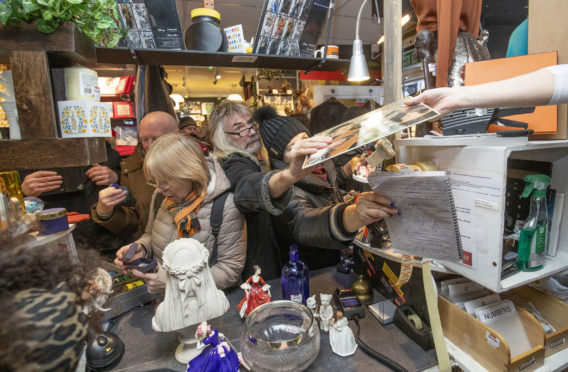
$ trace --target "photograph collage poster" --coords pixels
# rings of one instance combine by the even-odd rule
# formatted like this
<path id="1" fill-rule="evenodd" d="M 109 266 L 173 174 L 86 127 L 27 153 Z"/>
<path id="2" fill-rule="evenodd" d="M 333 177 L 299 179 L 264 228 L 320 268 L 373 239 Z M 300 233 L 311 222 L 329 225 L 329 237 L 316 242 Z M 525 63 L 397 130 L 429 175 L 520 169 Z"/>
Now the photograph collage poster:
<path id="1" fill-rule="evenodd" d="M 184 45 L 176 7 L 175 0 L 117 0 L 117 8 L 120 20 L 124 28 L 129 30 L 127 36 L 120 41 L 118 46 L 123 47 L 131 46 L 135 48 L 155 49 L 153 48 L 180 50 L 185 48 Z"/>
<path id="2" fill-rule="evenodd" d="M 314 50 L 316 49 L 318 40 L 325 25 L 330 0 L 265 0 L 265 3 L 256 38 L 254 52 L 258 54 L 313 57 Z"/>

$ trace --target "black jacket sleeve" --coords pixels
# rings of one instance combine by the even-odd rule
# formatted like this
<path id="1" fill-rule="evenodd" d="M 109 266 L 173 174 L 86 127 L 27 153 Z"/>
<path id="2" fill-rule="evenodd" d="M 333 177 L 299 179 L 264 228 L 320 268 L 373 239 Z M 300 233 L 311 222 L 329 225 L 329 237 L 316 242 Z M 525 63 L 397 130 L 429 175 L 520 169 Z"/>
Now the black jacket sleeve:
<path id="1" fill-rule="evenodd" d="M 346 204 L 344 203 L 322 207 L 314 207 L 314 203 L 310 199 L 310 195 L 302 189 L 295 187 L 293 197 L 289 204 L 287 213 L 289 214 L 289 225 L 295 241 L 303 245 L 314 247 L 332 249 L 342 249 L 355 238 L 356 233 L 350 234 L 345 232 L 341 222 L 341 216 Z"/>
<path id="2" fill-rule="evenodd" d="M 291 188 L 280 197 L 276 199 L 271 199 L 268 187 L 268 180 L 278 171 L 262 172 L 259 166 L 252 160 L 238 154 L 234 154 L 223 163 L 223 169 L 231 183 L 231 187 L 234 193 L 234 202 L 240 212 L 244 214 L 265 210 L 273 215 L 279 215 L 285 211 L 291 196 Z"/>

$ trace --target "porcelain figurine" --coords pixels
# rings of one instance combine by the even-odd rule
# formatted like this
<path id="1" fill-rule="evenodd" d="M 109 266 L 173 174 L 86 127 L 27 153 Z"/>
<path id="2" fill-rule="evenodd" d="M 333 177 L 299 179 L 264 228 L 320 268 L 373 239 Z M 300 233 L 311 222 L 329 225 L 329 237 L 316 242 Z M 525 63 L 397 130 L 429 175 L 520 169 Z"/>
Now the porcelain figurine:
<path id="1" fill-rule="evenodd" d="M 331 320 L 333 316 L 333 309 L 330 303 L 331 301 L 331 294 L 320 293 L 320 300 L 321 304 L 319 310 L 320 326 L 321 330 L 328 334 L 329 331 L 329 327 Z"/>
<path id="2" fill-rule="evenodd" d="M 249 277 L 246 282 L 241 285 L 241 288 L 245 290 L 243 298 L 237 306 L 241 318 L 243 318 L 258 306 L 271 301 L 270 286 L 263 279 L 260 275 L 262 269 L 258 266 L 254 264 L 253 268 L 255 272 L 253 276 Z"/>
<path id="3" fill-rule="evenodd" d="M 184 238 L 176 240 L 167 245 L 162 256 L 163 261 L 162 266 L 167 274 L 164 301 L 158 305 L 152 321 L 152 326 L 155 331 L 164 332 L 179 331 L 181 344 L 177 348 L 175 356 L 178 362 L 185 364 L 200 352 L 196 349 L 197 341 L 193 335 L 194 331 L 186 328 L 200 322 L 221 316 L 229 309 L 229 303 L 224 293 L 220 290 L 216 286 L 208 265 L 209 255 L 208 249 L 197 240 Z"/>
<path id="4" fill-rule="evenodd" d="M 315 294 L 311 296 L 306 300 L 306 305 L 310 310 L 314 319 L 314 321 L 317 321 L 319 318 L 319 314 L 317 310 L 317 305 L 316 296 Z"/>
<path id="5" fill-rule="evenodd" d="M 333 352 L 343 357 L 349 356 L 354 354 L 357 348 L 357 344 L 352 331 L 348 325 L 347 319 L 343 317 L 343 313 L 339 310 L 336 314 L 336 320 L 330 325 L 329 336 L 330 344 Z"/>
<path id="6" fill-rule="evenodd" d="M 212 329 L 205 320 L 197 328 L 195 335 L 198 340 L 198 348 L 202 352 L 188 363 L 187 372 L 238 372 L 240 366 L 237 354 L 226 341 L 223 334 L 219 333 L 217 329 Z"/>

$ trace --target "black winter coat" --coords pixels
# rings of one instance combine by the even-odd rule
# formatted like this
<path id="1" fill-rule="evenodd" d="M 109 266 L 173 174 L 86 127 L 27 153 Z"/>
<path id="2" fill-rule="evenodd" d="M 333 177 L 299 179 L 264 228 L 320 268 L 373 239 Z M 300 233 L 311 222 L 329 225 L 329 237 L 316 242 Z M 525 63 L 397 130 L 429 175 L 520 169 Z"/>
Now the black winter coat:
<path id="1" fill-rule="evenodd" d="M 294 185 L 292 197 L 284 214 L 274 217 L 279 222 L 275 224 L 278 237 L 282 246 L 282 262 L 288 262 L 288 254 L 284 247 L 294 243 L 298 244 L 300 259 L 306 263 L 310 269 L 317 269 L 336 264 L 339 260 L 340 250 L 346 247 L 354 238 L 355 234 L 350 234 L 345 232 L 341 221 L 343 209 L 348 205 L 342 202 L 342 196 L 337 183 L 337 176 L 332 161 L 324 162 L 329 183 L 312 174 L 308 175 Z M 271 159 L 272 165 L 276 170 L 286 168 L 288 164 L 277 160 Z"/>
<path id="2" fill-rule="evenodd" d="M 280 257 L 280 246 L 275 233 L 271 216 L 281 215 L 286 209 L 291 195 L 291 189 L 276 200 L 271 199 L 269 194 L 268 181 L 277 171 L 264 172 L 259 165 L 247 157 L 238 154 L 234 154 L 222 162 L 223 169 L 231 184 L 231 188 L 234 194 L 234 202 L 237 208 L 245 217 L 247 228 L 247 254 L 242 276 L 246 279 L 254 274 L 253 265 L 259 265 L 262 270 L 261 276 L 266 280 L 280 277 L 282 264 Z"/>

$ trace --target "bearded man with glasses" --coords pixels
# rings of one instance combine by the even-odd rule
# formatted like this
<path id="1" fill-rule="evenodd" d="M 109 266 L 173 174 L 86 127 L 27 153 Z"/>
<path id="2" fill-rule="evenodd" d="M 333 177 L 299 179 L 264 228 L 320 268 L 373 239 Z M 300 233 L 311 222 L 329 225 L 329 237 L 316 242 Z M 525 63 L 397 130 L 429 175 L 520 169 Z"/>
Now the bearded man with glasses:
<path id="1" fill-rule="evenodd" d="M 247 257 L 242 275 L 244 279 L 254 274 L 253 265 L 261 266 L 265 280 L 280 277 L 282 263 L 280 258 L 279 245 L 275 235 L 271 217 L 282 214 L 287 208 L 292 192 L 291 187 L 305 175 L 302 166 L 305 156 L 326 147 L 332 140 L 328 137 L 312 137 L 296 142 L 290 151 L 291 161 L 288 168 L 280 170 L 271 170 L 268 154 L 263 146 L 258 133 L 258 126 L 252 119 L 252 112 L 249 107 L 239 102 L 226 101 L 215 107 L 209 121 L 209 133 L 215 156 L 222 165 L 234 193 L 234 202 L 238 209 L 245 217 L 247 228 Z M 285 126 L 281 130 L 288 130 Z"/>

